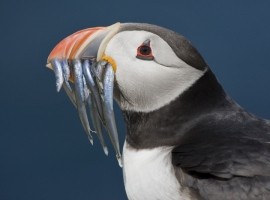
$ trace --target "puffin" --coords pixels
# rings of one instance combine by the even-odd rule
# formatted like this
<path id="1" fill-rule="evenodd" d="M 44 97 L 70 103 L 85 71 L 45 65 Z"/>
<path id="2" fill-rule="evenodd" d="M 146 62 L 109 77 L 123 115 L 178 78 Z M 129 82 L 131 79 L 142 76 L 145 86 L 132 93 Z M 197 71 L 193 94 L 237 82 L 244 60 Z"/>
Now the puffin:
<path id="1" fill-rule="evenodd" d="M 146 23 L 118 23 L 106 27 L 98 27 L 83 29 L 65 38 L 56 45 L 49 55 L 46 65 L 55 72 L 57 92 L 63 88 L 77 110 L 84 129 L 91 143 L 93 143 L 93 134 L 97 135 L 105 154 L 109 154 L 103 133 L 107 133 L 115 151 L 117 160 L 123 169 L 123 177 L 128 200 L 270 200 L 270 121 L 256 116 L 248 112 L 228 96 L 206 62 L 196 48 L 184 36 L 166 28 Z M 126 137 L 121 154 L 113 104 L 114 100 L 122 111 L 126 127 Z"/>

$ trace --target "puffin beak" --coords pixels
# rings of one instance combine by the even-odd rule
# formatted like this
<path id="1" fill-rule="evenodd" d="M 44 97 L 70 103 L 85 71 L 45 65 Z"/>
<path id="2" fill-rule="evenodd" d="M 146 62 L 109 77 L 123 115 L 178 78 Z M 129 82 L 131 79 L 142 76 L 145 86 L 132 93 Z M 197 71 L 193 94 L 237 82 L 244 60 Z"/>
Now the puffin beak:
<path id="1" fill-rule="evenodd" d="M 106 46 L 112 37 L 119 31 L 120 23 L 116 23 L 108 27 L 98 27 L 81 30 L 67 37 L 57 44 L 50 54 L 48 58 L 46 66 L 54 71 L 56 79 L 56 88 L 58 92 L 63 87 L 69 98 L 78 111 L 79 117 L 90 142 L 93 144 L 92 132 L 96 133 L 103 148 L 105 154 L 108 155 L 108 149 L 104 141 L 102 130 L 102 125 L 107 132 L 116 152 L 116 156 L 120 166 L 122 166 L 121 153 L 120 154 L 118 134 L 116 126 L 113 105 L 114 74 L 116 70 L 116 63 L 112 58 L 104 54 Z M 91 118 L 94 130 L 90 129 L 87 110 Z"/>

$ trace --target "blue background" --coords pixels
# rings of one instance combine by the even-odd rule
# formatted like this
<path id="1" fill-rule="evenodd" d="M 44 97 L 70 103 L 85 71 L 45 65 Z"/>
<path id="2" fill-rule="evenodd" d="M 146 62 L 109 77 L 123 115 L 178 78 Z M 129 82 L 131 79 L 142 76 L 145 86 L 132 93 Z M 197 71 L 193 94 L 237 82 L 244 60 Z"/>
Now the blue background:
<path id="1" fill-rule="evenodd" d="M 110 25 L 118 21 L 123 22 L 148 22 L 169 28 L 181 33 L 191 40 L 204 57 L 228 93 L 242 106 L 259 116 L 270 119 L 270 68 L 269 64 L 270 52 L 270 1 L 265 0 L 257 1 L 237 1 L 233 0 L 221 1 L 204 0 L 199 2 L 194 0 L 184 1 L 116 1 L 66 0 L 26 1 L 0 0 L 0 82 L 1 86 L 0 97 L 0 200 L 56 200 L 60 199 L 71 200 L 77 199 L 84 200 L 126 199 L 121 170 L 118 166 L 111 148 L 109 158 L 104 155 L 96 137 L 93 148 L 89 143 L 84 133 L 76 112 L 63 91 L 57 94 L 55 88 L 55 81 L 53 73 L 45 67 L 47 56 L 58 41 L 77 30 L 89 27 Z M 120 111 L 117 110 L 118 125 L 121 138 L 121 145 L 123 144 L 125 131 Z"/>

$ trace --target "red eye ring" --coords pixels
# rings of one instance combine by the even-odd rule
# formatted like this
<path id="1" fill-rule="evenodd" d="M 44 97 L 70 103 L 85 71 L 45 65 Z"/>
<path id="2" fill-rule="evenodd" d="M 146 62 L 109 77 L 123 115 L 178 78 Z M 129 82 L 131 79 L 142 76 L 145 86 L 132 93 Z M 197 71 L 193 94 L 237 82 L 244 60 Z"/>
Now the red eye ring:
<path id="1" fill-rule="evenodd" d="M 137 48 L 137 54 L 136 58 L 138 58 L 144 60 L 153 60 L 154 58 L 154 56 L 152 54 L 152 50 L 150 46 L 150 41 L 148 40 L 146 41 L 145 41 L 142 45 Z"/>

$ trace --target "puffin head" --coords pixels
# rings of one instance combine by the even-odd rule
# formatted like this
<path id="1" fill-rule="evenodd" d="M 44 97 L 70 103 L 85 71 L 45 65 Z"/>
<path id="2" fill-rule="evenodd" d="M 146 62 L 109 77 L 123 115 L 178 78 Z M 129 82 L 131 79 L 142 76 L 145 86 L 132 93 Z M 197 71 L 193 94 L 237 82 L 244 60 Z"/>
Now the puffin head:
<path id="1" fill-rule="evenodd" d="M 206 63 L 198 52 L 187 39 L 177 33 L 161 27 L 149 24 L 127 23 L 121 25 L 118 32 L 113 36 L 107 44 L 104 53 L 115 61 L 117 67 L 115 71 L 115 76 L 117 87 L 115 94 L 115 98 L 122 110 L 128 110 L 140 112 L 147 112 L 155 110 L 169 103 L 190 87 L 193 84 L 204 74 L 207 69 Z"/>
<path id="2" fill-rule="evenodd" d="M 112 96 L 117 101 L 121 109 L 125 111 L 146 112 L 150 112 L 158 109 L 168 104 L 175 99 L 194 84 L 208 69 L 207 65 L 202 57 L 189 41 L 179 34 L 167 29 L 155 25 L 136 23 L 117 23 L 108 27 L 98 27 L 86 29 L 75 33 L 62 40 L 53 50 L 48 57 L 47 66 L 55 71 L 57 90 L 63 86 L 72 101 L 79 111 L 80 118 L 85 129 L 89 135 L 91 131 L 88 122 L 87 114 L 84 108 L 88 101 L 90 96 L 94 96 L 93 101 L 93 109 L 98 111 L 99 119 L 107 130 L 113 143 L 119 158 L 119 146 L 117 137 L 117 133 L 112 115 Z M 73 88 L 71 83 L 75 83 Z M 105 73 L 103 68 L 106 68 Z"/>

